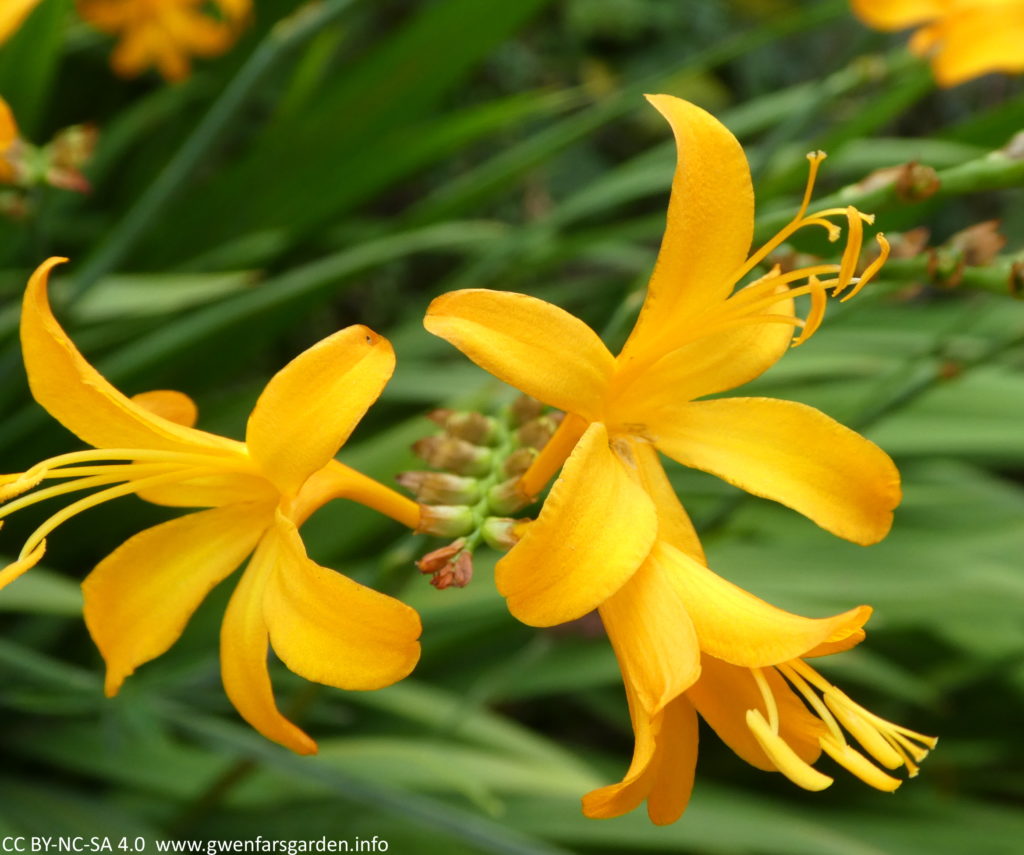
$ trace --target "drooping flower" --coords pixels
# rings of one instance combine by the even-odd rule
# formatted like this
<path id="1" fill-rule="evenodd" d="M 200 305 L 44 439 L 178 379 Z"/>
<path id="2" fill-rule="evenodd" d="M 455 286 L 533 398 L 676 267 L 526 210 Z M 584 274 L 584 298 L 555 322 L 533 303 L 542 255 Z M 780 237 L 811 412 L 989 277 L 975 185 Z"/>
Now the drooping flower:
<path id="1" fill-rule="evenodd" d="M 452 292 L 434 300 L 424 324 L 497 377 L 568 415 L 519 484 L 526 494 L 534 497 L 565 463 L 537 520 L 497 566 L 497 584 L 515 617 L 540 627 L 577 618 L 602 604 L 631 578 L 653 547 L 658 527 L 655 503 L 641 477 L 637 455 L 658 449 L 682 464 L 711 472 L 752 493 L 784 503 L 840 537 L 865 545 L 886 535 L 900 496 L 898 471 L 883 450 L 817 410 L 803 404 L 764 398 L 699 399 L 753 380 L 777 361 L 791 344 L 793 327 L 802 328 L 796 343 L 806 340 L 822 321 L 828 292 L 853 296 L 884 263 L 888 245 L 880 234 L 881 254 L 858 279 L 854 274 L 862 243 L 864 223 L 872 219 L 851 207 L 806 213 L 821 153 L 811 156 L 811 180 L 797 216 L 771 240 L 747 258 L 753 231 L 753 195 L 747 163 L 739 143 L 723 125 L 698 107 L 667 95 L 649 98 L 672 125 L 679 151 L 665 234 L 640 317 L 621 353 L 615 358 L 588 325 L 555 306 L 527 295 L 478 289 Z M 825 228 L 834 240 L 841 230 L 830 219 L 846 218 L 850 235 L 841 260 L 782 273 L 776 268 L 736 291 L 736 286 L 791 234 L 805 227 Z M 793 298 L 806 294 L 811 301 L 806 320 L 796 317 Z"/>
<path id="2" fill-rule="evenodd" d="M 869 26 L 882 30 L 898 30 L 920 26 L 909 42 L 910 51 L 921 56 L 930 56 L 935 79 L 942 86 L 951 87 L 988 73 L 998 71 L 1016 73 L 1024 71 L 1024 0 L 851 0 L 854 13 Z"/>
<path id="3" fill-rule="evenodd" d="M 229 49 L 237 37 L 239 30 L 251 11 L 251 0 L 217 0 L 213 5 L 222 13 L 218 18 L 210 14 L 206 0 L 77 0 L 77 8 L 82 18 L 100 30 L 119 37 L 119 42 L 111 57 L 112 68 L 123 77 L 135 77 L 150 68 L 156 68 L 167 81 L 177 81 L 189 76 L 192 57 L 210 57 L 220 55 Z"/>
<path id="4" fill-rule="evenodd" d="M 0 44 L 2 44 L 19 29 L 27 17 L 41 0 L 5 0 L 0 6 Z"/>
<path id="5" fill-rule="evenodd" d="M 419 518 L 415 503 L 333 459 L 393 372 L 394 356 L 389 342 L 362 325 L 345 328 L 301 353 L 269 381 L 248 420 L 244 443 L 194 429 L 196 407 L 184 394 L 164 389 L 126 398 L 86 362 L 52 315 L 47 294 L 47 274 L 64 259 L 49 259 L 31 278 L 23 303 L 20 337 L 32 395 L 52 416 L 94 449 L 57 455 L 19 474 L 0 477 L 0 518 L 43 500 L 89 491 L 47 519 L 27 539 L 16 561 L 0 571 L 1 589 L 40 561 L 48 535 L 66 520 L 101 503 L 132 494 L 158 505 L 200 509 L 135 534 L 102 561 L 83 582 L 86 623 L 107 665 L 105 692 L 111 697 L 136 668 L 169 650 L 206 594 L 252 554 L 228 604 L 221 631 L 221 669 L 226 692 L 242 716 L 263 735 L 302 754 L 317 750 L 314 742 L 276 709 L 267 664 L 268 644 L 296 674 L 327 685 L 356 690 L 385 687 L 408 675 L 418 659 L 420 623 L 415 610 L 308 559 L 298 529 L 316 509 L 335 497 L 360 502 L 414 528 Z"/>
<path id="6" fill-rule="evenodd" d="M 697 758 L 698 714 L 743 760 L 764 771 L 779 772 L 806 790 L 822 790 L 834 780 L 812 766 L 822 752 L 870 786 L 893 792 L 902 781 L 882 770 L 904 766 L 912 777 L 935 740 L 884 720 L 864 709 L 814 671 L 804 659 L 838 653 L 860 643 L 871 609 L 865 605 L 826 619 L 808 619 L 778 609 L 712 573 L 706 566 L 701 545 L 651 450 L 637 450 L 641 474 L 657 501 L 659 536 L 648 558 L 630 581 L 598 609 L 620 663 L 636 739 L 633 760 L 622 781 L 591 792 L 583 798 L 583 811 L 592 818 L 614 817 L 632 810 L 646 800 L 649 817 L 658 825 L 675 822 L 689 803 Z M 848 732 L 864 751 L 857 750 L 846 736 Z"/>

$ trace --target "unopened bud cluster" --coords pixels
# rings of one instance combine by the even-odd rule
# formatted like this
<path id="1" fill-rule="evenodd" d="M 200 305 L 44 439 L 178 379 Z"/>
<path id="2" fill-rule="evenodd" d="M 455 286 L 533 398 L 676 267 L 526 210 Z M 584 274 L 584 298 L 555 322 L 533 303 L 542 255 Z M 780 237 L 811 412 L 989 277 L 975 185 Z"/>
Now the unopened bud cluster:
<path id="1" fill-rule="evenodd" d="M 10 191 L 3 194 L 3 201 L 0 205 L 4 213 L 16 217 L 29 215 L 29 204 L 23 193 L 25 189 L 45 185 L 82 193 L 90 191 L 90 184 L 81 171 L 93 155 L 98 136 L 96 128 L 90 125 L 78 125 L 62 129 L 46 146 L 36 146 L 18 137 L 0 149 L 0 182 L 21 188 L 22 192 Z"/>
<path id="2" fill-rule="evenodd" d="M 423 573 L 432 575 L 431 583 L 439 588 L 464 587 L 472 577 L 472 552 L 481 542 L 504 552 L 516 544 L 521 527 L 529 522 L 511 517 L 532 502 L 518 488 L 519 480 L 557 428 L 561 413 L 545 413 L 542 403 L 523 396 L 496 418 L 479 413 L 437 409 L 427 416 L 442 430 L 415 443 L 412 449 L 432 470 L 403 472 L 398 477 L 399 483 L 413 494 L 421 506 L 420 532 L 456 540 L 424 556 L 416 564 Z"/>

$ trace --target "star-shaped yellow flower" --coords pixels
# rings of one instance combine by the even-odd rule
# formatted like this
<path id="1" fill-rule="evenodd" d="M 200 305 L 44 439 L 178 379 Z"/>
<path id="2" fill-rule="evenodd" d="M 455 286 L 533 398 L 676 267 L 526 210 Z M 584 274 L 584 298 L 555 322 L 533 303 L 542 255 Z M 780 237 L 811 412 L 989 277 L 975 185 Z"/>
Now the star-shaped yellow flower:
<path id="1" fill-rule="evenodd" d="M 1024 70 L 1024 0 L 852 0 L 853 11 L 869 26 L 883 30 L 898 30 L 921 25 L 909 42 L 911 51 L 922 56 L 931 56 L 932 67 L 937 81 L 942 86 L 951 87 L 991 72 L 999 71 L 1017 73 Z"/>
<path id="2" fill-rule="evenodd" d="M 40 501 L 88 490 L 88 494 L 52 515 L 29 536 L 15 562 L 0 571 L 1 589 L 40 561 L 47 536 L 67 519 L 104 502 L 132 493 L 155 504 L 201 509 L 140 532 L 104 559 L 83 582 L 86 623 L 107 664 L 106 693 L 114 696 L 128 674 L 171 647 L 206 594 L 252 554 L 227 607 L 221 634 L 221 672 L 227 694 L 243 717 L 265 736 L 303 754 L 316 751 L 315 743 L 276 709 L 267 666 L 268 643 L 291 670 L 311 680 L 346 689 L 375 689 L 407 676 L 418 660 L 420 624 L 416 611 L 308 559 L 297 528 L 318 508 L 335 497 L 355 500 L 415 528 L 419 513 L 415 503 L 333 459 L 392 374 L 395 359 L 389 342 L 365 327 L 351 325 L 300 354 L 268 382 L 248 420 L 244 444 L 192 428 L 197 413 L 190 399 L 178 392 L 154 391 L 128 399 L 87 363 L 53 317 L 47 297 L 47 274 L 61 259 L 50 259 L 34 273 L 25 295 L 21 323 L 22 348 L 32 394 L 51 415 L 96 450 L 73 452 L 43 461 L 26 472 L 0 477 L 0 518 Z"/>
<path id="3" fill-rule="evenodd" d="M 798 342 L 812 334 L 824 314 L 827 290 L 851 296 L 869 280 L 887 256 L 887 245 L 881 235 L 882 254 L 858 279 L 854 276 L 867 216 L 851 208 L 806 213 L 815 171 L 822 155 L 811 156 L 812 179 L 797 217 L 763 247 L 747 257 L 753 231 L 753 195 L 747 162 L 736 138 L 712 116 L 686 101 L 664 95 L 649 98 L 673 126 L 679 151 L 665 235 L 640 317 L 621 353 L 614 357 L 589 326 L 561 309 L 529 295 L 470 289 L 442 295 L 431 304 L 425 322 L 427 329 L 451 342 L 479 365 L 524 392 L 567 413 L 561 427 L 520 482 L 524 493 L 536 495 L 565 462 L 538 518 L 497 568 L 496 582 L 514 615 L 529 625 L 546 626 L 577 618 L 604 603 L 632 577 L 653 548 L 658 527 L 655 500 L 643 473 L 656 468 L 655 448 L 685 465 L 711 472 L 750 492 L 790 506 L 837 535 L 866 545 L 886 535 L 900 497 L 898 471 L 883 450 L 808 405 L 765 398 L 697 399 L 735 387 L 760 375 L 787 351 L 794 327 L 803 327 Z M 798 229 L 819 226 L 838 238 L 834 217 L 846 218 L 850 229 L 842 261 L 784 272 L 774 269 L 745 287 L 735 288 L 777 247 Z M 811 298 L 807 320 L 794 316 L 794 296 Z"/>
<path id="4" fill-rule="evenodd" d="M 77 8 L 83 19 L 102 31 L 118 36 L 120 40 L 111 57 L 111 64 L 117 73 L 126 77 L 137 76 L 149 68 L 155 68 L 169 81 L 177 81 L 189 76 L 192 56 L 208 57 L 219 55 L 227 50 L 236 39 L 240 25 L 250 13 L 252 0 L 215 0 L 214 4 L 223 15 L 219 19 L 210 15 L 206 0 L 77 0 Z"/>

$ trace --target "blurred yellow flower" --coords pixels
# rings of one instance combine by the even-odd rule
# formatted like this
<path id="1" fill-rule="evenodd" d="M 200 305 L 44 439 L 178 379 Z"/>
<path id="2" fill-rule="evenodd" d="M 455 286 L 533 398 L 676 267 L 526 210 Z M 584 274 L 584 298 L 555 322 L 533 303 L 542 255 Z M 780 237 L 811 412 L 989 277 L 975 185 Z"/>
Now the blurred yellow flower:
<path id="1" fill-rule="evenodd" d="M 268 382 L 248 420 L 244 444 L 195 429 L 196 406 L 183 394 L 162 389 L 128 399 L 87 363 L 53 317 L 47 295 L 47 274 L 64 259 L 50 259 L 34 273 L 25 295 L 21 321 L 22 350 L 33 396 L 53 417 L 95 449 L 59 455 L 18 474 L 0 477 L 0 518 L 41 501 L 81 491 L 91 492 L 49 517 L 28 537 L 17 560 L 0 572 L 1 589 L 40 561 L 48 534 L 71 517 L 107 501 L 133 494 L 156 504 L 203 509 L 141 531 L 100 562 L 83 583 L 86 623 L 107 664 L 106 693 L 113 696 L 128 675 L 172 646 L 207 593 L 253 553 L 228 605 L 221 631 L 221 673 L 228 696 L 244 718 L 266 737 L 303 754 L 316 751 L 315 743 L 276 709 L 267 666 L 268 643 L 291 670 L 311 680 L 346 689 L 373 689 L 391 684 L 409 674 L 419 657 L 420 620 L 413 609 L 309 560 L 297 529 L 317 509 L 335 497 L 361 502 L 414 528 L 419 518 L 416 504 L 333 459 L 389 378 L 395 365 L 391 344 L 364 326 L 351 326 L 330 336 L 298 356 Z M 58 481 L 57 485 L 34 489 L 44 481 Z"/>
<path id="2" fill-rule="evenodd" d="M 808 619 L 777 609 L 707 570 L 702 549 L 653 454 L 648 455 L 640 470 L 654 489 L 659 518 L 659 538 L 643 566 L 624 587 L 600 606 L 600 614 L 621 666 L 636 741 L 632 763 L 621 782 L 589 793 L 583 800 L 584 813 L 596 819 L 628 813 L 646 799 L 649 817 L 658 825 L 676 821 L 686 809 L 693 785 L 697 753 L 697 719 L 698 713 L 741 758 L 764 771 L 777 771 L 807 790 L 822 790 L 833 780 L 811 766 L 823 752 L 872 787 L 891 792 L 902 783 L 854 748 L 843 733 L 843 727 L 878 764 L 892 770 L 904 765 L 912 777 L 935 740 L 878 718 L 825 681 L 803 659 L 841 652 L 861 642 L 871 609 L 865 605 L 826 619 Z"/>
<path id="3" fill-rule="evenodd" d="M 40 0 L 4 0 L 0 5 L 0 45 L 18 30 L 31 11 L 37 6 Z"/>
<path id="4" fill-rule="evenodd" d="M 935 77 L 940 85 L 950 87 L 991 72 L 1024 72 L 1024 0 L 851 0 L 854 13 L 871 27 L 883 30 L 898 30 L 920 25 L 908 44 L 913 52 L 922 56 L 930 56 Z"/>
<path id="5" fill-rule="evenodd" d="M 121 38 L 110 59 L 116 73 L 126 77 L 137 76 L 149 68 L 155 68 L 169 81 L 178 81 L 188 76 L 192 56 L 207 57 L 223 54 L 234 42 L 241 26 L 251 11 L 251 0 L 217 0 L 212 4 L 202 0 L 77 0 L 77 7 L 82 18 L 96 28 Z M 208 8 L 213 5 L 222 13 L 218 18 L 210 14 Z"/>
<path id="6" fill-rule="evenodd" d="M 7 101 L 0 97 L 0 183 L 10 183 L 15 179 L 17 174 L 13 157 L 16 148 L 20 143 L 18 126 Z"/>
<path id="7" fill-rule="evenodd" d="M 679 152 L 665 235 L 639 320 L 617 358 L 583 322 L 551 304 L 526 295 L 485 290 L 457 291 L 435 299 L 424 323 L 488 371 L 537 399 L 567 412 L 561 427 L 522 479 L 522 491 L 534 496 L 565 462 L 538 518 L 497 566 L 496 581 L 513 614 L 527 624 L 542 626 L 573 620 L 599 606 L 626 584 L 651 552 L 657 533 L 657 499 L 648 474 L 660 468 L 655 448 L 686 465 L 713 473 L 752 493 L 783 502 L 839 536 L 867 545 L 885 536 L 900 496 L 898 472 L 881 449 L 808 405 L 764 398 L 695 400 L 751 381 L 775 363 L 790 345 L 793 327 L 802 328 L 797 344 L 813 334 L 824 314 L 827 293 L 853 295 L 871 278 L 887 256 L 887 244 L 879 234 L 882 252 L 859 279 L 855 276 L 867 216 L 850 207 L 806 213 L 821 153 L 811 156 L 811 179 L 796 218 L 748 258 L 753 231 L 753 196 L 748 165 L 737 139 L 710 114 L 680 99 L 662 95 L 649 98 L 674 128 Z M 840 232 L 834 217 L 846 218 L 850 236 L 841 261 L 781 272 L 777 267 L 739 290 L 733 289 L 799 228 L 820 227 L 836 240 Z M 809 295 L 810 307 L 806 320 L 795 316 L 793 297 Z"/>

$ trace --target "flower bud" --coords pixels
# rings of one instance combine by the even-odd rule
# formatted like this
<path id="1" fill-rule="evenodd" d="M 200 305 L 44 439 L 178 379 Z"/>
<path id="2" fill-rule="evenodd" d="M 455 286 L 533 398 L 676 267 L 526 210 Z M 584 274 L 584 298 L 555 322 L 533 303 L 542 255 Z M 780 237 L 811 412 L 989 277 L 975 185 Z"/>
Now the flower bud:
<path id="1" fill-rule="evenodd" d="M 421 557 L 415 564 L 421 573 L 428 574 L 436 573 L 443 569 L 463 548 L 466 542 L 466 538 L 460 538 L 449 544 Z"/>
<path id="2" fill-rule="evenodd" d="M 451 587 L 465 587 L 471 580 L 473 575 L 472 554 L 466 550 L 458 553 L 454 560 L 448 562 L 439 570 L 434 573 L 431 583 L 436 589 L 441 590 Z"/>
<path id="3" fill-rule="evenodd" d="M 520 395 L 513 403 L 510 410 L 510 415 L 513 426 L 518 427 L 540 416 L 543 411 L 543 405 L 540 401 L 525 395 Z"/>
<path id="4" fill-rule="evenodd" d="M 490 471 L 492 453 L 488 450 L 474 445 L 462 439 L 445 436 L 431 436 L 419 440 L 412 445 L 413 452 L 433 468 L 449 471 L 462 475 L 484 475 Z"/>
<path id="5" fill-rule="evenodd" d="M 499 551 L 509 551 L 520 539 L 528 521 L 519 520 L 508 518 L 488 517 L 484 522 L 481 528 L 481 533 L 485 542 L 493 548 Z"/>
<path id="6" fill-rule="evenodd" d="M 541 416 L 526 423 L 519 428 L 516 433 L 516 439 L 520 446 L 533 448 L 539 450 L 543 448 L 551 438 L 557 427 L 555 421 L 547 416 Z"/>
<path id="7" fill-rule="evenodd" d="M 503 515 L 514 513 L 531 503 L 530 499 L 518 489 L 519 480 L 516 476 L 489 488 L 487 495 L 488 505 L 495 513 Z"/>
<path id="8" fill-rule="evenodd" d="M 460 505 L 430 505 L 420 504 L 420 519 L 415 533 L 424 533 L 444 537 L 456 537 L 468 534 L 475 528 L 476 521 L 471 507 Z"/>
<path id="9" fill-rule="evenodd" d="M 539 453 L 533 448 L 524 447 L 518 449 L 508 456 L 503 465 L 503 470 L 504 474 L 510 477 L 518 477 L 525 473 Z"/>
<path id="10" fill-rule="evenodd" d="M 455 475 L 446 472 L 410 471 L 397 474 L 396 480 L 420 501 L 425 504 L 448 505 L 469 505 L 475 503 L 480 497 L 479 483 L 476 479 Z"/>

